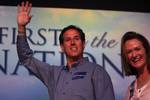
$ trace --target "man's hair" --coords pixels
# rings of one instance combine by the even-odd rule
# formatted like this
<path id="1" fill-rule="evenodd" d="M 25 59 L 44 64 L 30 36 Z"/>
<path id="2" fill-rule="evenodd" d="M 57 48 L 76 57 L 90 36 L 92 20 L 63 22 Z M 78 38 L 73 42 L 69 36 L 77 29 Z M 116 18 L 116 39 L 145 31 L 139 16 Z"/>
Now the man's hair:
<path id="1" fill-rule="evenodd" d="M 59 37 L 59 43 L 62 44 L 64 40 L 63 34 L 68 30 L 70 29 L 74 29 L 80 33 L 80 37 L 83 43 L 84 41 L 85 43 L 85 34 L 82 29 L 74 25 L 70 25 L 66 27 L 61 31 L 61 33 Z"/>
<path id="2" fill-rule="evenodd" d="M 148 68 L 149 74 L 150 72 L 150 46 L 149 42 L 145 37 L 140 34 L 133 31 L 128 31 L 130 32 L 126 32 L 122 38 L 121 41 L 121 56 L 122 68 L 124 69 L 125 75 L 129 76 L 130 75 L 137 75 L 137 72 L 135 68 L 130 64 L 129 63 L 129 62 L 125 53 L 125 47 L 124 49 L 125 45 L 124 47 L 126 41 L 133 39 L 135 39 L 139 40 L 142 44 L 145 50 L 146 56 L 147 70 Z"/>

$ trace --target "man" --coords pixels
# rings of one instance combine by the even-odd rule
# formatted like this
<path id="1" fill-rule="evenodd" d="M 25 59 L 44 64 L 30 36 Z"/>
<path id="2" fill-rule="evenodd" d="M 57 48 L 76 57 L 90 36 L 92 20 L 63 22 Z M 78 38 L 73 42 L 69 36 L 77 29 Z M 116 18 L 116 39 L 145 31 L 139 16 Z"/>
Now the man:
<path id="1" fill-rule="evenodd" d="M 79 28 L 73 25 L 64 28 L 61 33 L 59 38 L 60 44 L 62 51 L 66 54 L 66 58 L 67 62 L 66 66 L 60 66 L 50 65 L 40 61 L 37 59 L 33 57 L 33 53 L 28 44 L 26 38 L 26 33 L 25 29 L 27 24 L 29 23 L 31 18 L 30 13 L 31 8 L 32 4 L 28 2 L 24 3 L 23 1 L 21 5 L 22 6 L 18 5 L 17 23 L 18 25 L 17 47 L 18 54 L 20 62 L 24 65 L 30 70 L 47 86 L 49 94 L 51 100 L 115 100 L 112 83 L 110 78 L 106 71 L 100 66 L 94 63 L 89 62 L 88 59 L 83 57 L 83 53 L 85 45 L 85 36 L 82 30 Z"/>

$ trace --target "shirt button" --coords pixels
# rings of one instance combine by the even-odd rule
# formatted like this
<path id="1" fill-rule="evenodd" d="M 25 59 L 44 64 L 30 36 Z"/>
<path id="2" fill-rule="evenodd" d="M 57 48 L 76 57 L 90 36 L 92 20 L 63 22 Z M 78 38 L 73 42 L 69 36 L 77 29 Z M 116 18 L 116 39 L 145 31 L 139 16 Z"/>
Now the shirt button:
<path id="1" fill-rule="evenodd" d="M 66 93 L 64 92 L 61 94 L 66 95 Z"/>
<path id="2" fill-rule="evenodd" d="M 69 82 L 66 82 L 66 84 L 69 84 Z"/>
<path id="3" fill-rule="evenodd" d="M 141 90 L 141 89 L 139 89 L 138 91 L 140 94 Z"/>

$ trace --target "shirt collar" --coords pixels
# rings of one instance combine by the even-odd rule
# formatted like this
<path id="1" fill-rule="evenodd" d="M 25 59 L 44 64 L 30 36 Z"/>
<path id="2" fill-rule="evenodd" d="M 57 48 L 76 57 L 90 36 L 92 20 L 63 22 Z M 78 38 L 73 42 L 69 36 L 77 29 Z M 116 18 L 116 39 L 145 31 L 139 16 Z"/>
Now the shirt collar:
<path id="1" fill-rule="evenodd" d="M 71 69 L 72 68 L 77 68 L 78 66 L 79 65 L 85 62 L 89 61 L 88 57 L 84 57 L 84 58 L 80 60 L 73 64 L 72 65 Z M 69 70 L 67 66 L 67 65 L 63 67 L 63 71 L 64 70 L 68 71 Z"/>

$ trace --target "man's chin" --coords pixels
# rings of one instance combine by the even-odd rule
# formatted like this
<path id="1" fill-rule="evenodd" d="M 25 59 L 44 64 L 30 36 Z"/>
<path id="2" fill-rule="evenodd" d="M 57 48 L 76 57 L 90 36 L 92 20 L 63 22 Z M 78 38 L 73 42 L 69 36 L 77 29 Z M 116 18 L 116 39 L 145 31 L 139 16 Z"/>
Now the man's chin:
<path id="1" fill-rule="evenodd" d="M 68 57 L 74 60 L 78 60 L 82 57 L 75 55 L 71 55 L 73 56 Z"/>

